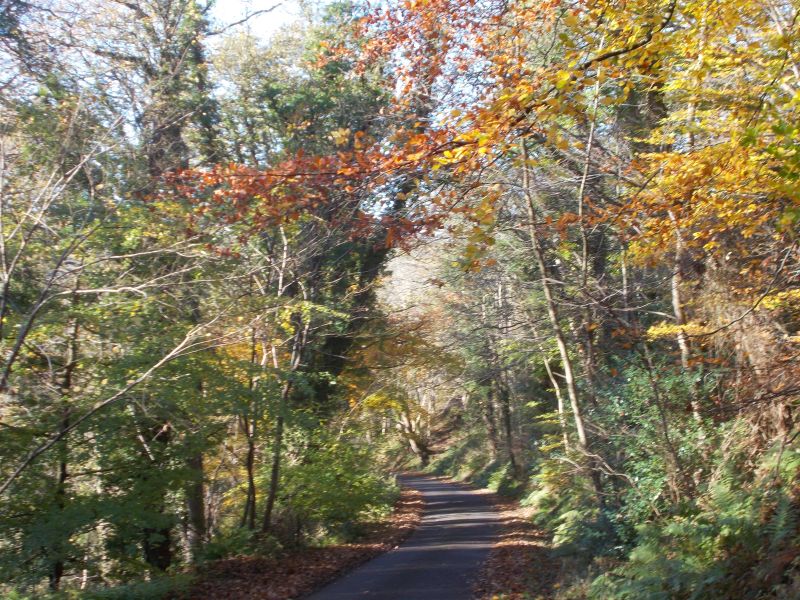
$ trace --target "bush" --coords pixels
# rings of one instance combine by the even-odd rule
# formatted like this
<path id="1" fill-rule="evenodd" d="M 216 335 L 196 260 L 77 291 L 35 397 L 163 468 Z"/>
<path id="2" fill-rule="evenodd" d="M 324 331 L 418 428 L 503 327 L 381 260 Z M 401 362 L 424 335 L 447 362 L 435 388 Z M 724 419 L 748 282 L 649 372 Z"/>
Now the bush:
<path id="1" fill-rule="evenodd" d="M 294 530 L 296 538 L 309 533 L 350 537 L 358 533 L 357 522 L 363 519 L 374 519 L 388 514 L 399 495 L 397 484 L 378 471 L 374 461 L 366 451 L 342 440 L 324 437 L 319 437 L 304 451 L 302 460 L 285 468 L 278 508 L 285 525 Z"/>
<path id="2" fill-rule="evenodd" d="M 187 575 L 178 575 L 160 578 L 149 581 L 103 589 L 77 592 L 75 596 L 66 596 L 78 600 L 159 600 L 188 590 L 192 579 Z"/>
<path id="3" fill-rule="evenodd" d="M 521 493 L 524 488 L 523 482 L 516 478 L 510 463 L 503 463 L 500 467 L 496 468 L 490 475 L 488 481 L 488 488 L 497 493 L 503 496 L 510 497 L 516 497 Z"/>
<path id="4" fill-rule="evenodd" d="M 203 547 L 202 560 L 207 561 L 227 558 L 235 556 L 250 555 L 269 557 L 277 555 L 282 549 L 281 545 L 275 537 L 241 527 L 234 527 L 220 532 Z"/>
<path id="5" fill-rule="evenodd" d="M 639 526 L 637 543 L 625 565 L 598 578 L 591 587 L 590 598 L 603 599 L 727 600 L 732 598 L 757 599 L 776 596 L 780 589 L 796 589 L 796 584 L 786 580 L 788 570 L 797 559 L 798 525 L 800 518 L 796 499 L 792 497 L 791 486 L 800 463 L 800 451 L 784 451 L 778 468 L 775 451 L 761 464 L 759 479 L 745 486 L 733 472 L 727 473 L 698 499 L 698 508 L 688 514 L 676 515 L 660 521 Z"/>

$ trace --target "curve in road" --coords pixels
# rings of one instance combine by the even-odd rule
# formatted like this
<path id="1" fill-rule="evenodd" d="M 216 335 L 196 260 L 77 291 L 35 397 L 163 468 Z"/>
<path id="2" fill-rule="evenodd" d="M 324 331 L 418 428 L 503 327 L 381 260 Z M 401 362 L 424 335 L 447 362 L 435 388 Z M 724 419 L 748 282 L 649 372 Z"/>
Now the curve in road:
<path id="1" fill-rule="evenodd" d="M 400 546 L 360 567 L 307 598 L 307 600 L 335 600 L 358 599 L 381 600 L 468 600 L 472 595 L 471 590 L 474 580 L 498 535 L 499 517 L 485 497 L 474 491 L 446 482 L 423 476 L 400 476 L 400 484 L 421 491 L 425 504 L 422 521 L 410 538 Z"/>

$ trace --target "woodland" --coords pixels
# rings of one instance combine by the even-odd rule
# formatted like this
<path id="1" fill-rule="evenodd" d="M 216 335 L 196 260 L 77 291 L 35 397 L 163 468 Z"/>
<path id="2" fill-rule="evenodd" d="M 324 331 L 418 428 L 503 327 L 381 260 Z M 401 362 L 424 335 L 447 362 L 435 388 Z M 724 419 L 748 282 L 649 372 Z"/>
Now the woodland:
<path id="1" fill-rule="evenodd" d="M 551 590 L 494 598 L 625 599 L 795 599 L 800 597 L 800 246 L 800 1 L 788 0 L 350 0 L 304 5 L 305 18 L 265 39 L 244 22 L 220 24 L 211 15 L 214 0 L 0 0 L 0 596 L 11 599 L 178 598 L 205 566 L 236 557 L 273 556 L 350 541 L 391 513 L 400 493 L 391 473 L 410 468 L 470 481 L 518 500 L 547 538 L 558 582 Z"/>

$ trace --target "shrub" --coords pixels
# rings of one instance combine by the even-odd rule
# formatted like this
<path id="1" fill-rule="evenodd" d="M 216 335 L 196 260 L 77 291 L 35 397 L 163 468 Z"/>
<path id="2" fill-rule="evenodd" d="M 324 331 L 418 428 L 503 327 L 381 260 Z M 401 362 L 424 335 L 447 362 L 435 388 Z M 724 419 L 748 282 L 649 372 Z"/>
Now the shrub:
<path id="1" fill-rule="evenodd" d="M 202 560 L 215 560 L 244 555 L 255 555 L 265 557 L 270 557 L 280 553 L 281 545 L 275 537 L 237 526 L 221 531 L 203 547 Z"/>
<path id="2" fill-rule="evenodd" d="M 283 483 L 279 499 L 279 508 L 285 525 L 290 524 L 298 537 L 305 533 L 339 534 L 345 537 L 356 533 L 355 523 L 363 518 L 374 518 L 388 513 L 398 496 L 398 489 L 395 483 L 378 472 L 374 461 L 366 451 L 342 440 L 322 437 L 317 439 L 304 452 L 301 460 L 285 467 Z"/>
<path id="3" fill-rule="evenodd" d="M 698 499 L 698 508 L 688 514 L 675 515 L 657 522 L 639 525 L 637 544 L 623 566 L 598 578 L 591 587 L 590 597 L 599 600 L 614 599 L 727 600 L 731 598 L 756 599 L 769 597 L 782 586 L 787 590 L 786 571 L 797 558 L 798 526 L 800 515 L 791 487 L 800 464 L 800 451 L 776 451 L 768 455 L 757 470 L 762 476 L 747 485 L 732 471 L 727 472 Z M 776 461 L 781 454 L 780 466 Z"/>

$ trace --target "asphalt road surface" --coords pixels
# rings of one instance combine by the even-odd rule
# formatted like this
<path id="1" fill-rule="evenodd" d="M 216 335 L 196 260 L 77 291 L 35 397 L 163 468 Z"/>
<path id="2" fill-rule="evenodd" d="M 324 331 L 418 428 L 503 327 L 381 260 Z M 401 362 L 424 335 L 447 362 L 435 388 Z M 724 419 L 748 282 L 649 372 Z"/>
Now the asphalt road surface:
<path id="1" fill-rule="evenodd" d="M 483 496 L 473 491 L 445 482 L 423 476 L 401 476 L 402 485 L 419 490 L 424 497 L 425 505 L 422 521 L 411 537 L 397 548 L 370 561 L 307 598 L 307 600 L 348 600 L 352 599 L 389 600 L 470 600 L 471 587 L 499 532 L 499 517 Z"/>

